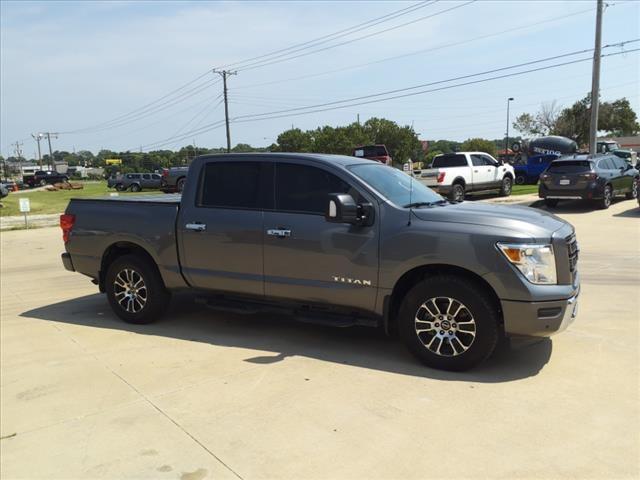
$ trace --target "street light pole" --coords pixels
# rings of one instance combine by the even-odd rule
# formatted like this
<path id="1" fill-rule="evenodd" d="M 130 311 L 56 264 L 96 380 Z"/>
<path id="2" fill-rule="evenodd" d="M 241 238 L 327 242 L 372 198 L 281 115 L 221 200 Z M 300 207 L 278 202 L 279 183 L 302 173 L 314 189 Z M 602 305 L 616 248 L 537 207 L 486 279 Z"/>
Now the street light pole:
<path id="1" fill-rule="evenodd" d="M 509 138 L 509 134 L 510 112 L 510 102 L 514 100 L 514 98 L 513 97 L 509 97 L 507 101 L 507 120 L 506 127 L 505 148 L 504 147 L 505 158 L 507 155 Z"/>

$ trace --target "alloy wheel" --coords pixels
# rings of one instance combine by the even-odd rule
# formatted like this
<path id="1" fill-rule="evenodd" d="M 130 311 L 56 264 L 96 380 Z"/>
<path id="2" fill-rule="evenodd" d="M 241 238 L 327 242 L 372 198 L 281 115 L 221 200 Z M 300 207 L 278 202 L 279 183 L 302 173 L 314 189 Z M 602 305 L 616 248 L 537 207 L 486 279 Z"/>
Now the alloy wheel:
<path id="1" fill-rule="evenodd" d="M 130 268 L 125 268 L 116 275 L 113 286 L 114 288 L 114 296 L 120 307 L 129 313 L 137 313 L 144 309 L 147 302 L 148 294 L 146 285 L 142 276 L 139 272 Z"/>
<path id="2" fill-rule="evenodd" d="M 446 297 L 432 297 L 421 304 L 415 315 L 415 331 L 420 341 L 426 349 L 435 354 L 441 356 L 450 357 L 460 355 L 466 352 L 473 345 L 476 335 L 476 322 L 469 309 L 462 303 L 454 298 Z"/>

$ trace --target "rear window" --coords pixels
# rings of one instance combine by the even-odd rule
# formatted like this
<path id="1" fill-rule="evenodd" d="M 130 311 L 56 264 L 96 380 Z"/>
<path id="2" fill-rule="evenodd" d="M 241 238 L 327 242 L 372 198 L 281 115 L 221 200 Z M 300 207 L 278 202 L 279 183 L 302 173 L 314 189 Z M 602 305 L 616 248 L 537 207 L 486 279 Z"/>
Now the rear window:
<path id="1" fill-rule="evenodd" d="M 461 167 L 468 166 L 467 160 L 464 154 L 456 154 L 454 155 L 448 155 L 438 156 L 434 158 L 432 165 L 433 168 L 448 167 Z"/>
<path id="2" fill-rule="evenodd" d="M 577 173 L 590 171 L 592 167 L 591 162 L 584 160 L 577 160 L 573 161 L 552 162 L 549 167 L 548 170 L 549 173 Z"/>
<path id="3" fill-rule="evenodd" d="M 363 158 L 371 157 L 388 156 L 388 153 L 385 146 L 381 145 L 379 146 L 367 146 L 358 148 L 354 150 L 354 155 L 352 156 Z"/>

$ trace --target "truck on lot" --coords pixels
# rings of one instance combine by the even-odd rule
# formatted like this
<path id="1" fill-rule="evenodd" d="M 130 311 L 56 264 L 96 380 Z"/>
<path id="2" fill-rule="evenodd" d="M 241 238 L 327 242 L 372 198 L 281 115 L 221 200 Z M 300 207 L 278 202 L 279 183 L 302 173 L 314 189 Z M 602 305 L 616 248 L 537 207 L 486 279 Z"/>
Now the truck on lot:
<path id="1" fill-rule="evenodd" d="M 50 184 L 60 183 L 64 183 L 68 182 L 68 176 L 65 174 L 59 173 L 55 171 L 44 171 L 40 170 L 35 172 L 31 177 L 25 177 L 24 181 L 29 187 L 33 187 L 44 186 Z"/>
<path id="2" fill-rule="evenodd" d="M 510 196 L 515 176 L 514 170 L 512 166 L 497 160 L 487 153 L 481 152 L 459 152 L 439 155 L 434 157 L 431 168 L 422 171 L 421 176 L 423 183 L 454 201 L 462 201 L 467 193 L 472 192 L 476 193 L 497 190 L 501 196 Z"/>
<path id="3" fill-rule="evenodd" d="M 386 165 L 392 165 L 392 158 L 384 144 L 378 144 L 376 145 L 367 145 L 355 147 L 352 152 L 352 156 L 359 158 L 363 158 L 371 160 L 377 161 Z"/>
<path id="4" fill-rule="evenodd" d="M 556 154 L 541 154 L 539 155 L 529 156 L 526 158 L 526 162 L 513 165 L 515 177 L 515 183 L 519 185 L 530 184 L 537 184 L 540 175 L 544 172 L 551 162 L 560 156 Z"/>
<path id="5" fill-rule="evenodd" d="M 179 193 L 183 191 L 187 179 L 187 175 L 189 170 L 189 166 L 183 166 L 181 167 L 174 167 L 167 169 L 163 169 L 160 187 L 161 190 L 166 193 Z"/>
<path id="6" fill-rule="evenodd" d="M 635 167 L 638 161 L 637 152 L 631 149 L 623 149 L 619 144 L 619 143 L 613 140 L 599 140 L 596 145 L 597 147 L 597 152 L 603 154 L 607 153 L 611 153 L 621 158 L 631 165 Z"/>
<path id="7" fill-rule="evenodd" d="M 340 326 L 363 325 L 383 327 L 386 332 L 397 332 L 410 350 L 428 366 L 456 371 L 471 368 L 490 356 L 501 335 L 547 336 L 564 329 L 575 317 L 580 286 L 577 268 L 578 249 L 572 225 L 546 212 L 525 208 L 473 203 L 451 203 L 407 174 L 375 162 L 350 157 L 315 154 L 250 154 L 204 155 L 193 160 L 183 195 L 72 199 L 60 220 L 65 248 L 61 258 L 66 269 L 88 275 L 106 296 L 114 312 L 125 321 L 138 324 L 153 322 L 166 312 L 172 291 L 192 290 L 208 305 L 237 312 L 285 312 L 302 320 Z"/>

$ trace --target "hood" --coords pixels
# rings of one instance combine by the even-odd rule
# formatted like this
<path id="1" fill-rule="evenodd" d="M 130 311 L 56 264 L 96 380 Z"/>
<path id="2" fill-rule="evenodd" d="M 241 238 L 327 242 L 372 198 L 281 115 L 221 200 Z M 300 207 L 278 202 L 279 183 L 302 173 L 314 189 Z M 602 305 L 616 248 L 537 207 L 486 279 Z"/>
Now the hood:
<path id="1" fill-rule="evenodd" d="M 482 202 L 464 202 L 457 204 L 413 209 L 414 215 L 423 221 L 432 221 L 469 224 L 505 229 L 522 235 L 526 235 L 536 238 L 550 238 L 554 232 L 567 225 L 568 223 L 552 214 L 529 207 L 499 205 Z"/>

